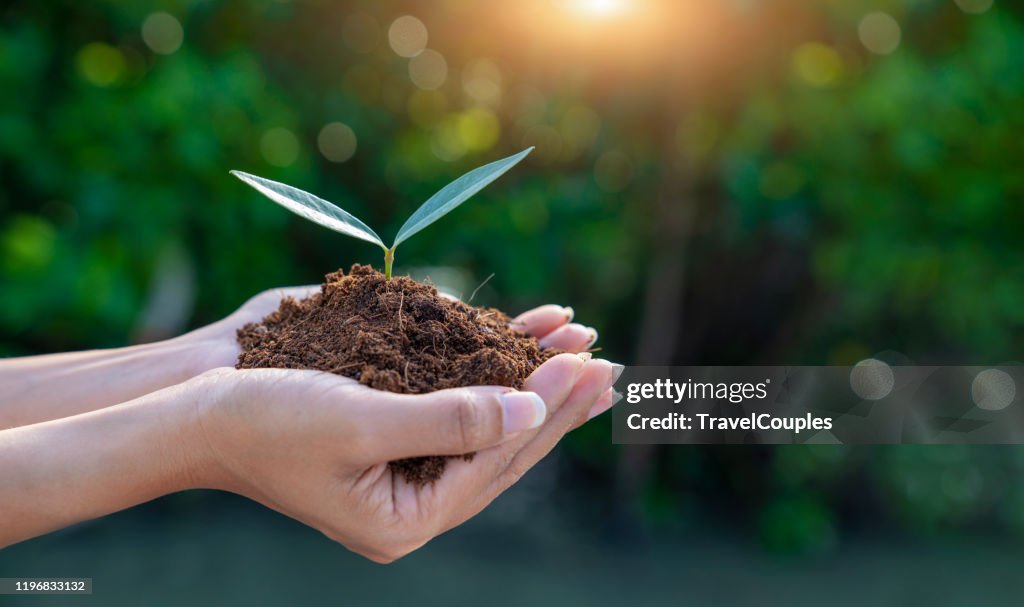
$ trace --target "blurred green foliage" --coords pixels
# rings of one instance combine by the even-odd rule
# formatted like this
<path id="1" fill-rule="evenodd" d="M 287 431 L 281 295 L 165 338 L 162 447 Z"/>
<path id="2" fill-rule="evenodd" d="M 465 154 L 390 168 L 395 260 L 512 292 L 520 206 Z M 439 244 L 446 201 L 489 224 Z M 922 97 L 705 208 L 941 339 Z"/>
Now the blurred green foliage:
<path id="1" fill-rule="evenodd" d="M 581 321 L 597 326 L 608 357 L 629 363 L 661 351 L 660 364 L 847 364 L 883 350 L 901 360 L 983 363 L 1018 359 L 1024 345 L 1024 171 L 1024 28 L 1019 6 L 986 0 L 624 2 L 621 15 L 588 15 L 587 2 L 344 2 L 321 0 L 180 0 L 172 2 L 6 2 L 0 18 L 0 355 L 120 345 L 215 320 L 264 287 L 313 282 L 338 266 L 377 260 L 374 249 L 319 229 L 260 199 L 226 174 L 235 168 L 278 179 L 339 202 L 387 235 L 429 194 L 463 171 L 531 144 L 538 150 L 516 171 L 406 247 L 397 270 L 462 271 L 466 293 L 494 271 L 480 298 L 510 311 L 549 301 L 573 304 Z M 828 548 L 845 529 L 894 520 L 922 530 L 978 525 L 1024 531 L 1021 452 L 1004 449 L 901 448 L 661 449 L 638 456 L 609 447 L 606 427 L 592 425 L 570 439 L 570 461 L 593 482 L 614 483 L 656 523 L 702 503 L 707 512 L 740 513 L 766 545 L 781 552 Z"/>

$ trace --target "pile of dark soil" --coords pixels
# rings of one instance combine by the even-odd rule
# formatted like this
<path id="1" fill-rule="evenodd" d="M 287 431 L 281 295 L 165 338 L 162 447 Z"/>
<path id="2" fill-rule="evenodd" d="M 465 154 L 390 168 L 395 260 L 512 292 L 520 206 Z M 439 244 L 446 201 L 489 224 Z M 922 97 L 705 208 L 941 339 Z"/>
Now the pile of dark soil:
<path id="1" fill-rule="evenodd" d="M 237 332 L 242 351 L 236 368 L 281 368 L 322 370 L 349 377 L 375 389 L 414 394 L 470 385 L 500 385 L 519 388 L 532 371 L 557 351 L 540 347 L 535 339 L 510 328 L 508 316 L 498 310 L 475 307 L 440 296 L 435 288 L 400 276 L 388 281 L 370 266 L 354 265 L 347 276 L 342 270 L 327 275 L 319 293 L 301 301 L 286 297 L 277 310 L 258 323 L 245 325 Z M 422 486 L 441 477 L 448 458 L 441 455 L 390 461 L 389 466 L 412 483 Z"/>

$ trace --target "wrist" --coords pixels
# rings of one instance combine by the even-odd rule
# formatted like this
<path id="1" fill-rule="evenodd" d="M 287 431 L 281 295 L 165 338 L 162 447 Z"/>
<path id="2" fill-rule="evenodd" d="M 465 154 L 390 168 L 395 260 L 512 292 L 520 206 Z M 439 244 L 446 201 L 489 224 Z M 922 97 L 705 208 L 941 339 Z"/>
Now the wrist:
<path id="1" fill-rule="evenodd" d="M 233 373 L 232 369 L 219 368 L 206 371 L 173 388 L 178 394 L 173 400 L 174 405 L 169 413 L 176 419 L 170 426 L 178 429 L 173 440 L 175 451 L 180 454 L 179 465 L 181 481 L 190 488 L 203 488 L 233 490 L 232 474 L 226 465 L 224 455 L 227 432 L 231 429 L 222 421 L 225 409 L 230 409 L 235 394 L 228 379 Z"/>
<path id="2" fill-rule="evenodd" d="M 223 340 L 219 343 L 209 336 L 200 340 L 180 338 L 120 348 L 0 360 L 0 429 L 21 426 L 73 416 L 141 398 L 191 379 L 217 366 L 233 365 L 237 356 L 237 344 L 232 340 Z"/>
<path id="3" fill-rule="evenodd" d="M 3 431 L 0 443 L 0 486 L 18 488 L 0 494 L 0 546 L 84 520 L 99 517 L 173 492 L 206 486 L 206 454 L 194 426 L 196 419 L 189 391 L 176 385 L 113 407 Z"/>

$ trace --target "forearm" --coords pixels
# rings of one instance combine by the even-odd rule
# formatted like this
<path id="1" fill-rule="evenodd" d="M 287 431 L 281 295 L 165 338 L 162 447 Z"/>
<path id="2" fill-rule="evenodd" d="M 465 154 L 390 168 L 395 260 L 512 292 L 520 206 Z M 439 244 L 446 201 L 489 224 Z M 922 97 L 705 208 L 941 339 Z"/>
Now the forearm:
<path id="1" fill-rule="evenodd" d="M 185 338 L 131 347 L 0 360 L 0 430 L 80 414 L 123 402 L 183 381 L 208 369 L 215 354 L 228 358 L 221 353 L 211 353 L 209 349 L 224 348 L 220 344 Z"/>
<path id="2" fill-rule="evenodd" d="M 196 406 L 192 392 L 182 387 L 172 387 L 117 406 L 53 421 L 0 431 L 0 547 L 48 532 L 74 523 L 108 514 L 157 497 L 197 485 L 203 450 L 202 433 L 196 427 Z"/>

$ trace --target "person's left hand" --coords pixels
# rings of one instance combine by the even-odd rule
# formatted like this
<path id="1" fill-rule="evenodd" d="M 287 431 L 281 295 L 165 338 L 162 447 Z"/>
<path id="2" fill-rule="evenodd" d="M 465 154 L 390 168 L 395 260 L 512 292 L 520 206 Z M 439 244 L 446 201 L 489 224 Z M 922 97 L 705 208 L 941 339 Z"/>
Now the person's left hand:
<path id="1" fill-rule="evenodd" d="M 303 299 L 317 293 L 321 287 L 317 285 L 269 289 L 252 297 L 230 315 L 214 323 L 197 329 L 176 338 L 171 341 L 187 344 L 194 353 L 195 372 L 197 374 L 219 367 L 233 367 L 238 360 L 240 349 L 236 336 L 238 329 L 250 323 L 257 323 L 278 308 L 282 300 L 286 298 Z"/>
<path id="2" fill-rule="evenodd" d="M 250 498 L 317 529 L 356 552 L 378 562 L 392 562 L 476 514 L 544 457 L 567 432 L 611 407 L 616 399 L 611 387 L 621 367 L 584 355 L 559 353 L 532 372 L 520 391 L 497 386 L 475 386 L 408 395 L 375 390 L 344 377 L 317 371 L 280 369 L 216 369 L 178 386 L 171 417 L 176 409 L 190 430 L 179 432 L 184 446 L 179 451 L 191 454 L 190 485 L 228 490 Z M 459 455 L 475 451 L 472 460 L 450 459 L 440 479 L 428 484 L 411 483 L 387 465 L 388 461 L 427 455 Z"/>

